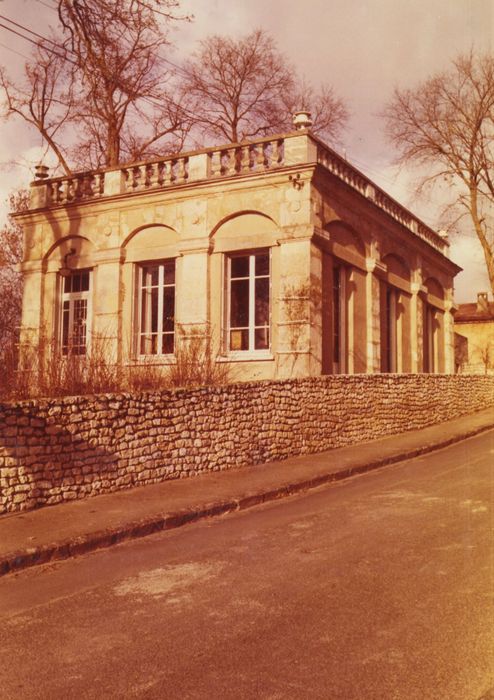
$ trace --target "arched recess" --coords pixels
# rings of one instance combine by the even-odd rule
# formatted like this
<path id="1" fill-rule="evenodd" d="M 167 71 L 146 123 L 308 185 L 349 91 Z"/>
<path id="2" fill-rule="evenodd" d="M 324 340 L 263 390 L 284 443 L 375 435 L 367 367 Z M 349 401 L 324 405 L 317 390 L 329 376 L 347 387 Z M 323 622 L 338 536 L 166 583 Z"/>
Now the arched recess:
<path id="1" fill-rule="evenodd" d="M 440 282 L 436 278 L 430 277 L 425 280 L 423 286 L 425 287 L 427 294 L 427 301 L 432 304 L 440 308 L 444 308 L 444 304 L 445 294 L 444 289 Z"/>
<path id="2" fill-rule="evenodd" d="M 380 289 L 380 328 L 381 372 L 411 372 L 412 343 L 411 324 L 411 272 L 404 259 L 393 253 L 384 256 L 381 262 L 385 265 L 386 271 L 379 281 Z"/>
<path id="3" fill-rule="evenodd" d="M 61 268 L 66 267 L 73 269 L 79 269 L 87 267 L 91 267 L 94 263 L 93 256 L 95 247 L 90 239 L 82 236 L 69 236 L 58 241 L 50 247 L 43 260 L 44 266 L 47 272 L 58 272 Z"/>
<path id="4" fill-rule="evenodd" d="M 168 226 L 160 224 L 157 224 L 140 228 L 132 232 L 124 241 L 122 247 L 126 252 L 125 262 L 135 262 L 176 257 L 178 254 L 179 235 L 176 230 Z"/>
<path id="5" fill-rule="evenodd" d="M 258 211 L 242 211 L 233 214 L 219 222 L 212 231 L 211 235 L 213 246 L 213 252 L 229 252 L 237 250 L 272 247 L 277 244 L 280 233 L 277 224 L 267 215 Z"/>
<path id="6" fill-rule="evenodd" d="M 395 286 L 400 287 L 405 284 L 407 288 L 406 291 L 410 291 L 411 270 L 403 258 L 393 253 L 390 253 L 382 258 L 382 263 L 386 264 L 387 272 L 387 279 L 390 284 L 394 284 Z"/>
<path id="7" fill-rule="evenodd" d="M 347 224 L 341 221 L 332 221 L 323 228 L 329 235 L 329 247 L 333 255 L 350 264 L 365 270 L 366 268 L 365 260 L 366 256 L 366 250 L 365 243 L 357 232 Z"/>
<path id="8" fill-rule="evenodd" d="M 366 341 L 367 335 L 366 312 L 366 247 L 362 238 L 352 227 L 341 221 L 331 221 L 324 228 L 329 237 L 322 242 L 323 253 L 322 278 L 322 361 L 324 373 L 353 373 L 366 371 Z"/>
<path id="9" fill-rule="evenodd" d="M 422 302 L 422 309 L 423 313 L 422 320 L 422 368 L 424 372 L 444 372 L 444 355 L 445 351 L 444 342 L 444 302 L 445 294 L 443 286 L 436 278 L 429 277 L 424 281 L 425 293 Z"/>
<path id="10" fill-rule="evenodd" d="M 58 241 L 50 247 L 43 261 L 46 273 L 43 278 L 42 295 L 42 316 L 43 332 L 48 333 L 50 342 L 47 351 L 55 350 L 63 355 L 85 355 L 90 347 L 93 321 L 93 300 L 95 257 L 95 246 L 89 238 L 82 236 L 68 236 Z"/>

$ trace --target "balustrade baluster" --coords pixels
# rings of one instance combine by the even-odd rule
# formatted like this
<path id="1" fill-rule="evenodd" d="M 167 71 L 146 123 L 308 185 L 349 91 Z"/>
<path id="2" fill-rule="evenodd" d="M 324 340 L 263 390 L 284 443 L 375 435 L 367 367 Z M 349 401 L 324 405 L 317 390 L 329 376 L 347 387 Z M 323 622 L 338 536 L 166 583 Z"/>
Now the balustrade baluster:
<path id="1" fill-rule="evenodd" d="M 267 163 L 266 156 L 264 150 L 265 146 L 266 145 L 261 143 L 257 145 L 256 150 L 257 148 L 257 166 L 258 164 L 260 170 L 265 170 L 266 168 Z"/>
<path id="2" fill-rule="evenodd" d="M 237 150 L 235 147 L 228 149 L 227 154 L 227 166 L 226 175 L 233 175 L 237 174 Z"/>
<path id="3" fill-rule="evenodd" d="M 162 185 L 166 186 L 167 185 L 171 183 L 172 179 L 172 161 L 170 160 L 166 160 L 168 161 L 164 161 L 163 165 L 162 174 Z"/>
<path id="4" fill-rule="evenodd" d="M 145 167 L 145 181 L 144 183 L 146 188 L 153 187 L 156 183 L 156 176 L 157 164 L 153 163 L 148 163 Z"/>
<path id="5" fill-rule="evenodd" d="M 282 145 L 282 140 L 275 140 L 271 142 L 272 148 L 271 163 L 271 167 L 278 167 L 282 162 L 282 153 L 281 149 Z"/>
<path id="6" fill-rule="evenodd" d="M 188 171 L 187 169 L 188 163 L 187 159 L 184 157 L 178 158 L 177 169 L 177 178 L 178 182 L 183 183 L 187 181 Z"/>
<path id="7" fill-rule="evenodd" d="M 133 185 L 132 185 L 135 190 L 143 189 L 144 183 L 142 178 L 142 174 L 143 175 L 141 166 L 135 166 L 133 169 Z"/>
<path id="8" fill-rule="evenodd" d="M 251 168 L 251 164 L 250 147 L 249 145 L 245 145 L 240 148 L 240 156 L 239 171 L 243 173 L 249 172 Z"/>
<path id="9" fill-rule="evenodd" d="M 221 175 L 221 151 L 214 151 L 210 154 L 211 172 L 211 177 L 217 177 Z"/>

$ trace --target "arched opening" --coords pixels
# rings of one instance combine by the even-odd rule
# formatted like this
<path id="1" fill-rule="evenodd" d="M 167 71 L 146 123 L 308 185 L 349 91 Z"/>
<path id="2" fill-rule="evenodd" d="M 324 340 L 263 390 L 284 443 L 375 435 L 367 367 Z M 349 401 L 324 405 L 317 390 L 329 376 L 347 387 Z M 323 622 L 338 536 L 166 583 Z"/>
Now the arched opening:
<path id="1" fill-rule="evenodd" d="M 397 372 L 410 371 L 411 365 L 410 293 L 410 270 L 402 259 L 394 254 L 388 254 L 381 261 L 386 267 L 385 277 L 380 280 L 380 330 L 381 372 Z"/>

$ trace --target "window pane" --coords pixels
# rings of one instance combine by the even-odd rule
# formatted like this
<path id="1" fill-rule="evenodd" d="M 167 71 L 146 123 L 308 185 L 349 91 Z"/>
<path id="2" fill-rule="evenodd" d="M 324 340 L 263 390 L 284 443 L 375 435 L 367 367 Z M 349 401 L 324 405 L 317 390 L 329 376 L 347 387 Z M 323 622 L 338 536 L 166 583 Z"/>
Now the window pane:
<path id="1" fill-rule="evenodd" d="M 175 287 L 166 287 L 163 291 L 163 332 L 174 332 L 174 317 L 175 295 Z"/>
<path id="2" fill-rule="evenodd" d="M 150 305 L 151 298 L 151 294 L 150 290 L 145 290 L 145 288 L 142 292 L 141 303 L 141 332 L 149 332 L 151 328 L 151 318 L 150 313 L 151 303 Z"/>
<path id="3" fill-rule="evenodd" d="M 164 284 L 166 285 L 175 284 L 175 261 L 169 261 L 164 263 Z"/>
<path id="4" fill-rule="evenodd" d="M 269 349 L 269 327 L 257 329 L 255 331 L 255 349 Z"/>
<path id="5" fill-rule="evenodd" d="M 80 286 L 81 278 L 80 273 L 76 272 L 77 273 L 72 273 L 71 278 L 72 276 L 72 292 L 79 292 L 80 290 Z"/>
<path id="6" fill-rule="evenodd" d="M 154 286 L 158 285 L 159 279 L 159 266 L 154 265 L 152 266 L 147 266 L 143 268 L 143 286 L 145 287 Z"/>
<path id="7" fill-rule="evenodd" d="M 269 275 L 269 254 L 259 254 L 255 256 L 255 276 L 265 275 Z"/>
<path id="8" fill-rule="evenodd" d="M 340 268 L 334 268 L 333 271 L 333 348 L 333 361 L 336 363 L 340 361 L 340 352 L 341 336 L 340 332 L 341 326 L 340 314 L 341 304 L 341 285 Z"/>
<path id="9" fill-rule="evenodd" d="M 77 299 L 74 301 L 73 320 L 73 325 L 71 343 L 71 349 L 74 354 L 85 354 L 86 337 L 87 300 L 83 299 Z"/>
<path id="10" fill-rule="evenodd" d="M 154 333 L 158 330 L 158 288 L 151 288 L 151 326 L 150 330 Z"/>
<path id="11" fill-rule="evenodd" d="M 247 328 L 242 330 L 230 330 L 230 351 L 249 350 L 249 332 Z"/>
<path id="12" fill-rule="evenodd" d="M 258 326 L 268 325 L 269 321 L 269 278 L 263 278 L 255 280 L 255 325 Z"/>
<path id="13" fill-rule="evenodd" d="M 68 348 L 69 342 L 69 301 L 65 301 L 63 304 L 62 330 L 62 345 L 65 355 Z"/>
<path id="14" fill-rule="evenodd" d="M 230 325 L 232 328 L 247 327 L 249 324 L 249 280 L 232 280 L 231 285 L 231 302 Z"/>
<path id="15" fill-rule="evenodd" d="M 240 257 L 231 257 L 231 278 L 248 277 L 249 275 L 249 256 L 244 256 Z"/>
<path id="16" fill-rule="evenodd" d="M 167 333 L 163 335 L 163 353 L 168 354 L 172 354 L 174 351 L 174 334 L 172 333 Z"/>
<path id="17" fill-rule="evenodd" d="M 70 275 L 64 278 L 64 293 L 69 293 L 71 292 L 71 288 L 72 276 Z"/>
<path id="18" fill-rule="evenodd" d="M 89 272 L 88 270 L 81 272 L 81 291 L 88 291 L 89 289 Z"/>

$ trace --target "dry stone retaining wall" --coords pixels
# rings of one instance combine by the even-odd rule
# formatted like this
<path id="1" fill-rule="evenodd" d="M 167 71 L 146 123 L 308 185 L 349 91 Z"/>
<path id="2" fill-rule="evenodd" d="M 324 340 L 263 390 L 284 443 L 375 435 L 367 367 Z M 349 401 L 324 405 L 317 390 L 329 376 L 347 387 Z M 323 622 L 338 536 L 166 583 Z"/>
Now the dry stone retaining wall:
<path id="1" fill-rule="evenodd" d="M 22 510 L 151 483 L 250 464 L 257 464 L 369 440 L 441 422 L 494 405 L 494 377 L 451 375 L 352 375 L 239 384 L 218 388 L 202 388 L 135 395 L 117 394 L 42 400 L 0 404 L 0 513 Z"/>

